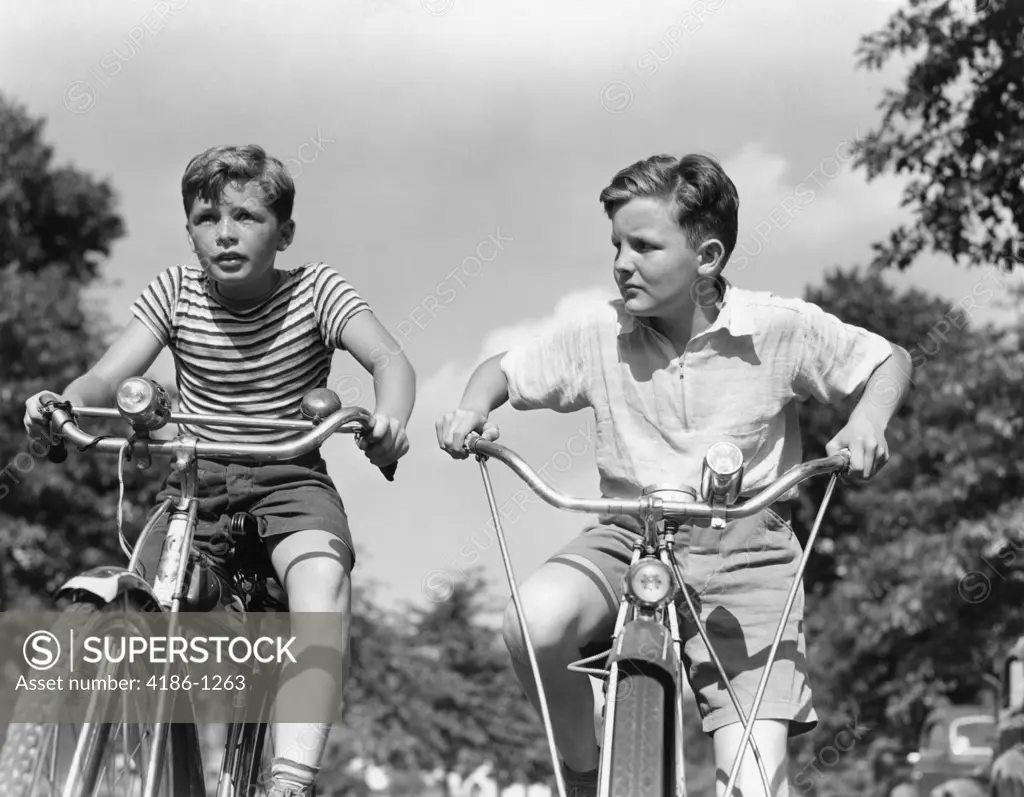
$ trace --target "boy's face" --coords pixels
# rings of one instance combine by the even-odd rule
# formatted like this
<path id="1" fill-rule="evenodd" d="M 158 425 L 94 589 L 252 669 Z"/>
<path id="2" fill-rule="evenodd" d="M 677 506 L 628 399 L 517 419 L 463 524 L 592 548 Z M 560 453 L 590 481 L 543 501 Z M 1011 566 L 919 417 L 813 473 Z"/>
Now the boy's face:
<path id="1" fill-rule="evenodd" d="M 614 276 L 628 312 L 638 317 L 672 318 L 694 306 L 694 282 L 701 276 L 717 276 L 721 269 L 716 256 L 718 250 L 713 243 L 703 245 L 700 252 L 691 248 L 685 232 L 676 221 L 674 204 L 657 198 L 644 197 L 634 199 L 619 208 L 612 216 L 612 242 L 615 249 Z"/>
<path id="2" fill-rule="evenodd" d="M 215 204 L 197 197 L 193 202 L 185 227 L 202 266 L 212 278 L 225 287 L 240 287 L 259 284 L 271 274 L 277 252 L 287 248 L 294 234 L 294 223 L 291 219 L 279 225 L 276 215 L 265 202 L 265 194 L 255 180 L 245 184 L 237 183 L 227 185 L 219 203 Z"/>

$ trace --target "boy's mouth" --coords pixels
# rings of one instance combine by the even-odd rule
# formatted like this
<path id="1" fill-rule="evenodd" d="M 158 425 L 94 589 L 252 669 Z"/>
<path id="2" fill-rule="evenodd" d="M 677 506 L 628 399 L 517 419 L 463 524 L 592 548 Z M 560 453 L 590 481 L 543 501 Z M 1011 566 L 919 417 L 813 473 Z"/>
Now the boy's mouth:
<path id="1" fill-rule="evenodd" d="M 214 262 L 220 265 L 238 265 L 246 260 L 245 256 L 239 253 L 223 253 L 214 257 Z"/>

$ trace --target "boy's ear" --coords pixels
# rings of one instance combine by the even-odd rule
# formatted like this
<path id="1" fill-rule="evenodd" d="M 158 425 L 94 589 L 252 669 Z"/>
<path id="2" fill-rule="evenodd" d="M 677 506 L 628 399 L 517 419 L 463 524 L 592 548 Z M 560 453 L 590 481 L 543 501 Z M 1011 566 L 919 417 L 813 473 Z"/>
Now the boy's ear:
<path id="1" fill-rule="evenodd" d="M 193 239 L 191 235 L 188 230 L 188 226 L 187 222 L 185 227 L 186 231 L 186 237 L 190 248 L 193 254 L 197 254 L 196 247 Z"/>
<path id="2" fill-rule="evenodd" d="M 704 242 L 698 250 L 699 263 L 697 272 L 702 276 L 714 278 L 718 276 L 724 268 L 725 262 L 725 247 L 716 237 Z"/>
<path id="3" fill-rule="evenodd" d="M 279 226 L 279 237 L 277 247 L 277 251 L 283 251 L 290 246 L 294 239 L 296 227 L 294 220 L 290 219 Z"/>

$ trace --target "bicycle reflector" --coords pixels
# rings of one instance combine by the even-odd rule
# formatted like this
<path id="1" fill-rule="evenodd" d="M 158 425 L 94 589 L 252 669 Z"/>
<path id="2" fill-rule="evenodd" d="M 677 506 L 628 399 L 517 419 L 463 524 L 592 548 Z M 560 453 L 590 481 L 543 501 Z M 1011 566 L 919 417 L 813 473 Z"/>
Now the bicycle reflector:
<path id="1" fill-rule="evenodd" d="M 169 419 L 171 411 L 171 404 L 169 396 L 162 386 L 152 380 L 141 377 L 132 377 L 121 383 L 116 394 L 116 404 L 119 412 L 135 429 L 155 430 L 166 424 Z"/>
<path id="2" fill-rule="evenodd" d="M 714 503 L 733 504 L 738 498 L 742 483 L 743 467 L 742 451 L 732 443 L 717 443 L 709 448 L 703 463 L 701 495 L 703 500 Z"/>
<path id="3" fill-rule="evenodd" d="M 632 601 L 646 608 L 653 608 L 665 602 L 671 594 L 673 589 L 673 579 L 671 571 L 664 563 L 656 559 L 646 558 L 640 560 L 630 567 L 626 577 L 626 593 Z"/>

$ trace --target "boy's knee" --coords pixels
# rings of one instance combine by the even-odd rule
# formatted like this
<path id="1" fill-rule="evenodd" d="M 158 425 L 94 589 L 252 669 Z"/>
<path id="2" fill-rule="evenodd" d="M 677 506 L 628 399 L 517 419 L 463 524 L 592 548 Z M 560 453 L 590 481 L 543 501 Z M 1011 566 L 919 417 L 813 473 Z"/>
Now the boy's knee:
<path id="1" fill-rule="evenodd" d="M 324 612 L 337 612 L 346 611 L 349 606 L 350 583 L 348 573 L 335 563 L 328 560 L 321 563 L 310 562 L 304 567 L 301 578 L 290 579 L 288 594 L 289 604 L 293 611 Z"/>
<path id="2" fill-rule="evenodd" d="M 542 660 L 572 644 L 570 637 L 571 624 L 560 613 L 551 611 L 551 604 L 544 600 L 537 600 L 529 591 L 524 590 L 521 597 L 525 622 L 530 640 L 538 660 Z M 522 662 L 528 662 L 528 654 L 519 616 L 511 599 L 506 607 L 503 620 L 503 635 L 506 646 L 513 659 Z"/>

